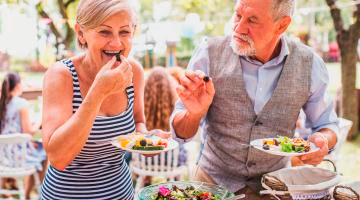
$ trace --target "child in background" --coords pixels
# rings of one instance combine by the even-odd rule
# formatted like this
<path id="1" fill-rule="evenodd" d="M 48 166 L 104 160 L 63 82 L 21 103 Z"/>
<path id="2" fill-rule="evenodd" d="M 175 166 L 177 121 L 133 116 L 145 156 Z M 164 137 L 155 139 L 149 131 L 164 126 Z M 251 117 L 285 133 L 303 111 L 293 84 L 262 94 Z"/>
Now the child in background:
<path id="1" fill-rule="evenodd" d="M 145 84 L 144 96 L 145 102 L 144 100 L 145 106 L 144 106 L 147 129 L 151 132 L 153 131 L 160 132 L 163 134 L 170 134 L 170 130 L 169 119 L 172 112 L 174 108 L 175 102 L 178 97 L 176 91 L 176 87 L 178 83 L 162 66 L 153 68 L 148 77 Z M 179 153 L 178 166 L 185 165 L 187 159 L 187 153 L 183 145 L 181 143 L 179 146 Z M 150 181 L 148 177 L 145 181 L 145 183 Z"/>
<path id="2" fill-rule="evenodd" d="M 42 121 L 40 121 L 34 124 L 31 121 L 29 106 L 29 102 L 19 96 L 22 94 L 22 87 L 20 77 L 17 73 L 10 72 L 5 76 L 3 81 L 1 90 L 0 107 L 0 135 L 8 134 L 21 133 L 29 134 L 33 135 L 38 131 Z M 38 146 L 29 146 L 28 151 L 28 155 L 27 162 L 32 165 L 34 165 L 39 172 L 40 177 L 41 181 L 44 176 L 44 171 L 46 163 L 46 156 L 45 152 L 42 147 L 37 145 Z M 30 193 L 34 185 L 34 177 L 30 176 L 25 178 L 25 195 L 28 200 L 30 197 Z M 5 181 L 2 184 L 3 187 L 5 185 Z"/>

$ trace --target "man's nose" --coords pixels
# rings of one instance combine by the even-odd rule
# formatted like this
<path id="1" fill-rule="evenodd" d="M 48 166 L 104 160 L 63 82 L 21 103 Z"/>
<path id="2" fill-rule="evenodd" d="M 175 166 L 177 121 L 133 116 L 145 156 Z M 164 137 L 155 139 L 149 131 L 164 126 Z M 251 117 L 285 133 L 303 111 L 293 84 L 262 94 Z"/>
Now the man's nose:
<path id="1" fill-rule="evenodd" d="M 235 21 L 234 24 L 234 32 L 238 33 L 239 34 L 246 34 L 248 33 L 248 29 L 246 21 L 243 19 L 238 20 L 240 21 Z"/>

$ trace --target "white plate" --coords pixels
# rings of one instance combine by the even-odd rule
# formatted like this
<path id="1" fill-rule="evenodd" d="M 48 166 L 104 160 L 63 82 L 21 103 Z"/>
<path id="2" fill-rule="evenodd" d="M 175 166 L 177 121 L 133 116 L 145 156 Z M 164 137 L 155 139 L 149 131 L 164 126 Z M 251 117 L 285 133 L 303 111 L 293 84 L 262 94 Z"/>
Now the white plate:
<path id="1" fill-rule="evenodd" d="M 150 150 L 152 151 L 146 150 L 136 150 L 132 149 L 133 144 L 134 146 L 134 141 L 132 141 L 125 147 L 121 146 L 117 139 L 111 142 L 111 144 L 123 150 L 130 152 L 142 154 L 144 155 L 148 154 L 158 154 L 164 152 L 166 152 L 175 148 L 178 147 L 179 143 L 172 139 L 167 139 L 168 144 L 167 147 L 162 150 Z"/>
<path id="2" fill-rule="evenodd" d="M 258 139 L 250 142 L 250 145 L 257 149 L 266 153 L 280 156 L 289 157 L 295 156 L 299 156 L 315 152 L 319 150 L 319 149 L 315 144 L 310 142 L 310 151 L 308 152 L 296 153 L 298 152 L 285 152 L 281 151 L 281 147 L 280 146 L 270 145 L 270 149 L 268 150 L 263 149 L 263 140 L 265 139 Z M 273 139 L 271 138 L 265 138 L 268 139 Z"/>

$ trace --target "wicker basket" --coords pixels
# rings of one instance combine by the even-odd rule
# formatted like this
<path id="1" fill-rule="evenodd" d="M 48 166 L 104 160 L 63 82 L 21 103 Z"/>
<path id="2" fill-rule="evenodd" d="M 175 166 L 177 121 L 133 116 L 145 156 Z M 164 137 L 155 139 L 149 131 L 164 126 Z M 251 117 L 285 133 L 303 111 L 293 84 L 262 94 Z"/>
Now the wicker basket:
<path id="1" fill-rule="evenodd" d="M 292 196 L 288 190 L 287 186 L 281 181 L 277 178 L 273 176 L 268 175 L 264 175 L 262 181 L 263 179 L 263 183 L 267 185 L 269 187 L 274 191 L 273 194 L 268 194 L 264 196 L 268 198 L 268 199 L 275 200 L 294 200 Z M 311 200 L 331 200 L 331 194 L 327 192 L 324 192 L 323 195 L 319 195 L 322 196 L 324 196 L 319 198 L 313 197 L 313 198 L 309 197 L 309 199 L 311 198 Z M 316 194 L 311 195 L 311 194 L 307 196 L 316 196 Z"/>
<path id="2" fill-rule="evenodd" d="M 334 188 L 333 196 L 335 200 L 360 200 L 360 182 L 354 182 L 349 184 L 343 185 L 339 185 Z"/>
<path id="3" fill-rule="evenodd" d="M 266 199 L 279 200 L 331 200 L 330 188 L 334 186 L 339 183 L 340 179 L 337 173 L 324 169 L 312 167 L 298 167 L 294 168 L 281 169 L 275 172 L 270 173 L 263 175 L 262 180 L 262 185 L 265 190 L 261 191 L 261 194 L 265 195 Z M 307 182 L 309 177 L 314 177 L 315 179 L 324 180 L 320 182 L 313 181 Z M 308 177 L 303 178 L 302 174 L 308 174 Z M 317 174 L 319 174 L 319 177 L 315 177 Z M 300 180 L 295 183 L 294 180 Z"/>
<path id="4" fill-rule="evenodd" d="M 279 199 L 284 200 L 293 200 L 290 194 L 286 185 L 281 181 L 277 178 L 273 176 L 269 175 L 264 175 L 262 179 L 262 183 L 266 185 L 272 189 L 272 190 L 277 191 L 278 194 L 276 195 Z M 270 194 L 268 194 L 264 196 L 268 197 L 267 198 L 272 200 L 277 199 L 277 198 Z"/>

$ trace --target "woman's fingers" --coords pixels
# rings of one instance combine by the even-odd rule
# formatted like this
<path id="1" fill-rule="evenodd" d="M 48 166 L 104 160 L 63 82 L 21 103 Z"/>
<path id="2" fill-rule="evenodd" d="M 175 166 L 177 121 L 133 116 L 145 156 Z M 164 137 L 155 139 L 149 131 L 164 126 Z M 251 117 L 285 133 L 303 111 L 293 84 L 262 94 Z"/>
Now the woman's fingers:
<path id="1" fill-rule="evenodd" d="M 119 66 L 114 69 L 113 70 L 117 72 L 124 73 L 129 72 L 127 71 L 132 71 L 132 67 L 131 65 L 125 57 L 121 56 L 122 60 L 122 62 Z"/>
<path id="2" fill-rule="evenodd" d="M 124 56 L 121 56 L 122 63 L 117 67 L 114 70 L 113 68 L 113 72 L 115 72 L 118 79 L 122 79 L 125 83 L 127 85 L 128 85 L 132 82 L 133 74 L 132 70 L 132 66 Z"/>
<path id="3" fill-rule="evenodd" d="M 111 59 L 112 60 L 110 60 L 103 66 L 102 70 L 110 70 L 114 65 L 116 61 L 116 59 L 114 55 Z"/>
<path id="4" fill-rule="evenodd" d="M 122 62 L 122 63 L 126 64 L 127 67 L 124 69 L 132 71 L 132 66 L 129 62 L 127 58 L 123 56 L 121 56 Z"/>

